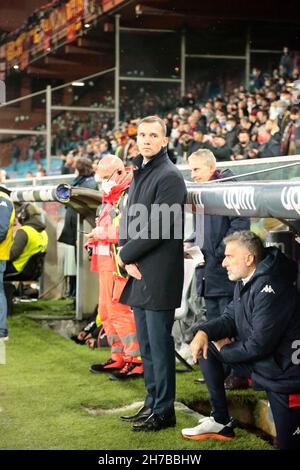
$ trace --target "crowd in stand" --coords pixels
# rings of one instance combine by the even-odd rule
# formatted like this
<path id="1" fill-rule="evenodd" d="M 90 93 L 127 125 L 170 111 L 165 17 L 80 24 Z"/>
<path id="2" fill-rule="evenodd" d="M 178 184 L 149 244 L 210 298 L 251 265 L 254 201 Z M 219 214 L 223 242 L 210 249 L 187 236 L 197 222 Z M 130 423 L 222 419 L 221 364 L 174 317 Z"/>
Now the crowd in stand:
<path id="1" fill-rule="evenodd" d="M 265 75 L 257 68 L 253 68 L 249 90 L 241 86 L 230 93 L 203 100 L 196 93 L 201 91 L 195 87 L 183 98 L 175 104 L 175 108 L 163 115 L 168 128 L 169 146 L 169 155 L 174 162 L 181 163 L 192 153 L 198 149 L 207 148 L 213 151 L 217 161 L 237 160 L 294 155 L 298 153 L 296 134 L 296 124 L 300 119 L 299 106 L 293 104 L 293 92 L 289 84 L 300 78 L 300 69 L 296 67 L 292 68 L 292 64 L 284 53 L 280 62 L 289 66 L 280 65 L 279 70 L 274 70 L 272 76 Z M 135 142 L 137 120 L 127 119 L 118 130 L 111 130 L 108 120 L 91 120 L 92 132 L 75 116 L 68 115 L 73 125 L 69 128 L 69 139 L 63 150 L 63 160 L 67 158 L 65 150 L 69 145 L 68 160 L 75 155 L 88 157 L 97 163 L 107 152 L 115 153 L 128 163 L 138 154 Z M 143 116 L 142 106 L 140 110 L 136 109 L 135 118 Z M 69 165 L 65 164 L 64 173 Z M 153 103 L 157 100 L 153 96 Z M 153 105 L 153 112 L 157 111 Z"/>
<path id="2" fill-rule="evenodd" d="M 115 153 L 128 165 L 137 154 L 136 135 L 138 119 L 147 114 L 158 114 L 165 119 L 168 131 L 169 143 L 168 149 L 171 160 L 177 163 L 185 162 L 188 156 L 196 150 L 206 148 L 211 150 L 218 161 L 240 160 L 300 154 L 300 146 L 297 137 L 296 127 L 300 120 L 299 103 L 295 104 L 290 84 L 300 79 L 300 66 L 297 53 L 292 57 L 288 48 L 284 48 L 278 69 L 273 70 L 272 74 L 265 74 L 257 67 L 253 67 L 249 89 L 242 85 L 227 93 L 213 97 L 208 97 L 207 90 L 203 83 L 193 83 L 189 86 L 186 96 L 180 98 L 175 89 L 167 89 L 158 94 L 154 88 L 147 90 L 142 87 L 124 90 L 121 107 L 127 111 L 122 114 L 124 120 L 118 129 L 113 128 L 113 115 L 108 113 L 63 113 L 52 120 L 52 155 L 60 156 L 62 160 L 62 174 L 73 173 L 76 160 L 81 157 L 87 157 L 93 161 L 95 167 L 100 159 L 108 153 Z M 28 152 L 28 160 L 35 160 L 38 165 L 45 154 L 44 141 L 33 137 Z M 102 105 L 114 107 L 112 94 L 108 91 L 106 96 L 102 96 Z M 38 176 L 42 176 L 38 168 Z"/>

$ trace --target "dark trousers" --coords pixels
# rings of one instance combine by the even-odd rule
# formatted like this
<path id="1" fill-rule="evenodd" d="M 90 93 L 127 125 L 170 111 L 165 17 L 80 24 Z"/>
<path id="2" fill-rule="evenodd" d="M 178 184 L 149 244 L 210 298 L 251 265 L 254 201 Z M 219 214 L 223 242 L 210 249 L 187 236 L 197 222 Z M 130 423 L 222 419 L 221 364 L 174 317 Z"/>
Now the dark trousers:
<path id="1" fill-rule="evenodd" d="M 13 265 L 12 262 L 8 261 L 6 263 L 6 267 L 4 275 L 4 278 L 6 274 L 13 274 L 11 273 L 16 274 L 17 272 L 17 271 Z"/>
<path id="2" fill-rule="evenodd" d="M 175 310 L 152 311 L 139 308 L 133 308 L 137 330 L 137 334 L 144 368 L 144 379 L 147 392 L 145 402 L 145 406 L 150 407 L 155 414 L 174 414 L 175 386 L 175 354 L 174 341 L 171 333 L 174 321 Z"/>
<path id="3" fill-rule="evenodd" d="M 211 320 L 216 318 L 223 314 L 225 308 L 232 299 L 232 297 L 228 296 L 219 296 L 217 297 L 205 297 L 206 315 L 207 320 Z"/>
<path id="4" fill-rule="evenodd" d="M 199 359 L 199 365 L 205 379 L 209 392 L 212 409 L 212 415 L 217 422 L 224 424 L 228 423 L 230 419 L 228 409 L 224 384 L 224 379 L 233 371 L 235 376 L 251 377 L 251 368 L 244 364 L 236 364 L 232 367 L 222 362 L 221 356 L 213 344 L 209 343 L 208 357 L 206 360 L 202 358 Z M 292 450 L 300 448 L 300 407 L 288 408 L 289 395 L 272 392 L 266 392 L 269 400 L 275 424 L 277 436 L 277 442 L 280 449 Z"/>

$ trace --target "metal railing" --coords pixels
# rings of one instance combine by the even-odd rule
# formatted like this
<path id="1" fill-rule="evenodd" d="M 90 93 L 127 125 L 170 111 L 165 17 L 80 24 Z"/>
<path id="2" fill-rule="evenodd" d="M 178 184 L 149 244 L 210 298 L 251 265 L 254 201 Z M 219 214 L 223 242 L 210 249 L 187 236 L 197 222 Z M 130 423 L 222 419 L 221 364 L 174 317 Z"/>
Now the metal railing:
<path id="1" fill-rule="evenodd" d="M 117 128 L 120 122 L 120 82 L 126 81 L 147 82 L 171 82 L 179 85 L 182 97 L 186 91 L 186 80 L 187 60 L 192 58 L 207 59 L 236 59 L 245 61 L 245 79 L 246 87 L 249 83 L 250 69 L 250 58 L 252 52 L 259 53 L 278 53 L 278 51 L 250 49 L 250 32 L 248 31 L 246 35 L 245 46 L 245 53 L 241 55 L 211 54 L 191 54 L 186 51 L 186 35 L 182 31 L 180 35 L 180 77 L 176 78 L 156 77 L 132 77 L 120 75 L 120 66 L 121 56 L 120 41 L 121 33 L 128 34 L 126 33 L 138 34 L 147 32 L 153 34 L 166 33 L 175 34 L 176 30 L 149 29 L 120 27 L 120 14 L 115 14 L 115 66 L 91 75 L 85 76 L 64 84 L 55 87 L 47 86 L 47 88 L 31 94 L 11 100 L 5 103 L 0 104 L 0 109 L 40 95 L 44 94 L 46 99 L 45 120 L 45 129 L 40 130 L 0 128 L 0 134 L 15 135 L 38 135 L 45 136 L 46 142 L 46 172 L 50 173 L 51 161 L 52 119 L 52 111 L 59 111 L 94 112 L 102 112 L 113 113 L 115 126 Z M 52 98 L 53 92 L 63 89 L 71 85 L 76 81 L 84 82 L 84 81 L 109 74 L 114 72 L 114 107 L 110 108 L 105 107 L 67 106 L 56 105 L 52 104 Z"/>

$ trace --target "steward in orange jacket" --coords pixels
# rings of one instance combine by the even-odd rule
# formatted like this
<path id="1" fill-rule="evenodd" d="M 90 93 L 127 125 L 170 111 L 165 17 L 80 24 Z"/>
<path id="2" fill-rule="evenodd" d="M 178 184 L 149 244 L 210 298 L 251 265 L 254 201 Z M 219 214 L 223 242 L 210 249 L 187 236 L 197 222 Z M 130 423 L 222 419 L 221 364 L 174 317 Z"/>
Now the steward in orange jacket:
<path id="1" fill-rule="evenodd" d="M 119 379 L 143 377 L 143 370 L 133 313 L 130 307 L 119 303 L 119 297 L 127 281 L 126 272 L 121 273 L 116 262 L 117 248 L 119 237 L 119 224 L 122 207 L 125 207 L 128 189 L 132 179 L 132 173 L 126 171 L 122 160 L 113 155 L 107 155 L 101 159 L 96 170 L 96 174 L 102 183 L 102 204 L 97 211 L 96 226 L 87 236 L 87 244 L 92 247 L 91 270 L 99 273 L 99 303 L 98 314 L 107 336 L 108 342 L 111 347 L 111 356 L 105 363 L 92 365 L 89 370 L 94 373 L 100 373 L 108 371 L 113 371 L 112 380 Z"/>

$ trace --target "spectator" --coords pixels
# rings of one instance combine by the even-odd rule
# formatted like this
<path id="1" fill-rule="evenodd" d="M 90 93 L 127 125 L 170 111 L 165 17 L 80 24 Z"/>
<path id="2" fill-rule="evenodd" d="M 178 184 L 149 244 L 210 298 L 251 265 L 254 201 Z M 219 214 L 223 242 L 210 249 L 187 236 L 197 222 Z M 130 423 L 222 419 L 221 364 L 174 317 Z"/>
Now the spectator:
<path id="1" fill-rule="evenodd" d="M 265 110 L 258 110 L 256 117 L 257 122 L 258 126 L 258 129 L 265 128 L 265 125 L 269 117 L 269 115 L 267 111 Z"/>
<path id="2" fill-rule="evenodd" d="M 237 119 L 233 116 L 228 116 L 225 127 L 226 129 L 226 142 L 229 148 L 231 148 L 235 146 L 238 142 L 237 134 L 238 132 Z"/>
<path id="3" fill-rule="evenodd" d="M 200 149 L 207 148 L 207 144 L 204 141 L 204 135 L 202 131 L 202 127 L 196 127 L 193 131 L 193 139 L 189 140 L 189 142 L 187 156 L 191 155 L 195 151 Z"/>
<path id="4" fill-rule="evenodd" d="M 288 124 L 290 115 L 286 101 L 284 101 L 280 100 L 275 103 L 276 105 L 277 123 L 280 130 L 281 135 L 283 134 L 286 126 Z"/>
<path id="5" fill-rule="evenodd" d="M 76 161 L 74 151 L 69 151 L 67 155 L 61 154 L 61 157 L 60 157 L 62 161 L 61 173 L 62 175 L 67 174 L 71 174 L 75 172 L 75 170 L 74 166 Z"/>
<path id="6" fill-rule="evenodd" d="M 229 146 L 227 144 L 225 135 L 220 134 L 222 135 L 215 135 L 213 136 L 211 144 L 206 146 L 206 147 L 212 151 L 215 157 L 217 162 L 225 161 L 230 160 L 231 154 L 231 150 Z"/>
<path id="7" fill-rule="evenodd" d="M 283 49 L 283 53 L 280 59 L 279 66 L 279 72 L 282 77 L 286 78 L 290 78 L 292 73 L 293 63 L 291 55 L 288 47 L 284 47 Z"/>
<path id="8" fill-rule="evenodd" d="M 251 142 L 250 141 L 250 135 L 248 131 L 241 128 L 238 132 L 238 139 L 239 143 L 233 148 L 233 154 L 231 158 L 233 160 L 241 160 L 250 158 L 254 158 L 257 156 L 258 152 L 258 144 Z"/>
<path id="9" fill-rule="evenodd" d="M 288 85 L 292 88 L 292 99 L 293 105 L 299 105 L 300 101 L 300 84 L 299 80 L 297 80 Z M 296 146 L 296 154 L 300 156 L 300 118 L 298 118 L 296 122 L 296 140 L 295 138 Z"/>
<path id="10" fill-rule="evenodd" d="M 46 231 L 46 226 L 41 217 L 41 212 L 37 207 L 30 203 L 23 203 L 17 210 L 17 219 L 21 225 L 16 231 L 10 251 L 9 260 L 7 263 L 5 274 L 20 273 L 32 256 L 38 253 L 45 253 L 48 245 L 48 237 Z M 33 265 L 31 269 L 35 269 Z"/>
<path id="11" fill-rule="evenodd" d="M 20 147 L 16 144 L 18 143 L 13 143 L 11 149 L 11 151 L 10 155 L 11 161 L 13 165 L 14 171 L 17 171 L 17 164 L 19 160 L 21 153 Z"/>
<path id="12" fill-rule="evenodd" d="M 294 155 L 297 153 L 296 148 L 296 125 L 299 120 L 300 116 L 299 108 L 296 106 L 292 106 L 289 117 L 290 119 L 285 128 L 283 134 L 281 142 L 281 150 L 283 155 Z"/>
<path id="13" fill-rule="evenodd" d="M 281 155 L 280 144 L 280 136 L 278 132 L 276 134 L 272 135 L 270 131 L 266 129 L 260 132 L 260 136 L 259 134 L 260 139 L 259 141 L 261 145 L 258 148 L 258 156 L 263 158 L 272 157 L 276 157 Z"/>
<path id="14" fill-rule="evenodd" d="M 250 86 L 250 91 L 256 91 L 261 89 L 264 85 L 264 78 L 261 69 L 257 67 L 254 67 L 252 71 Z"/>

